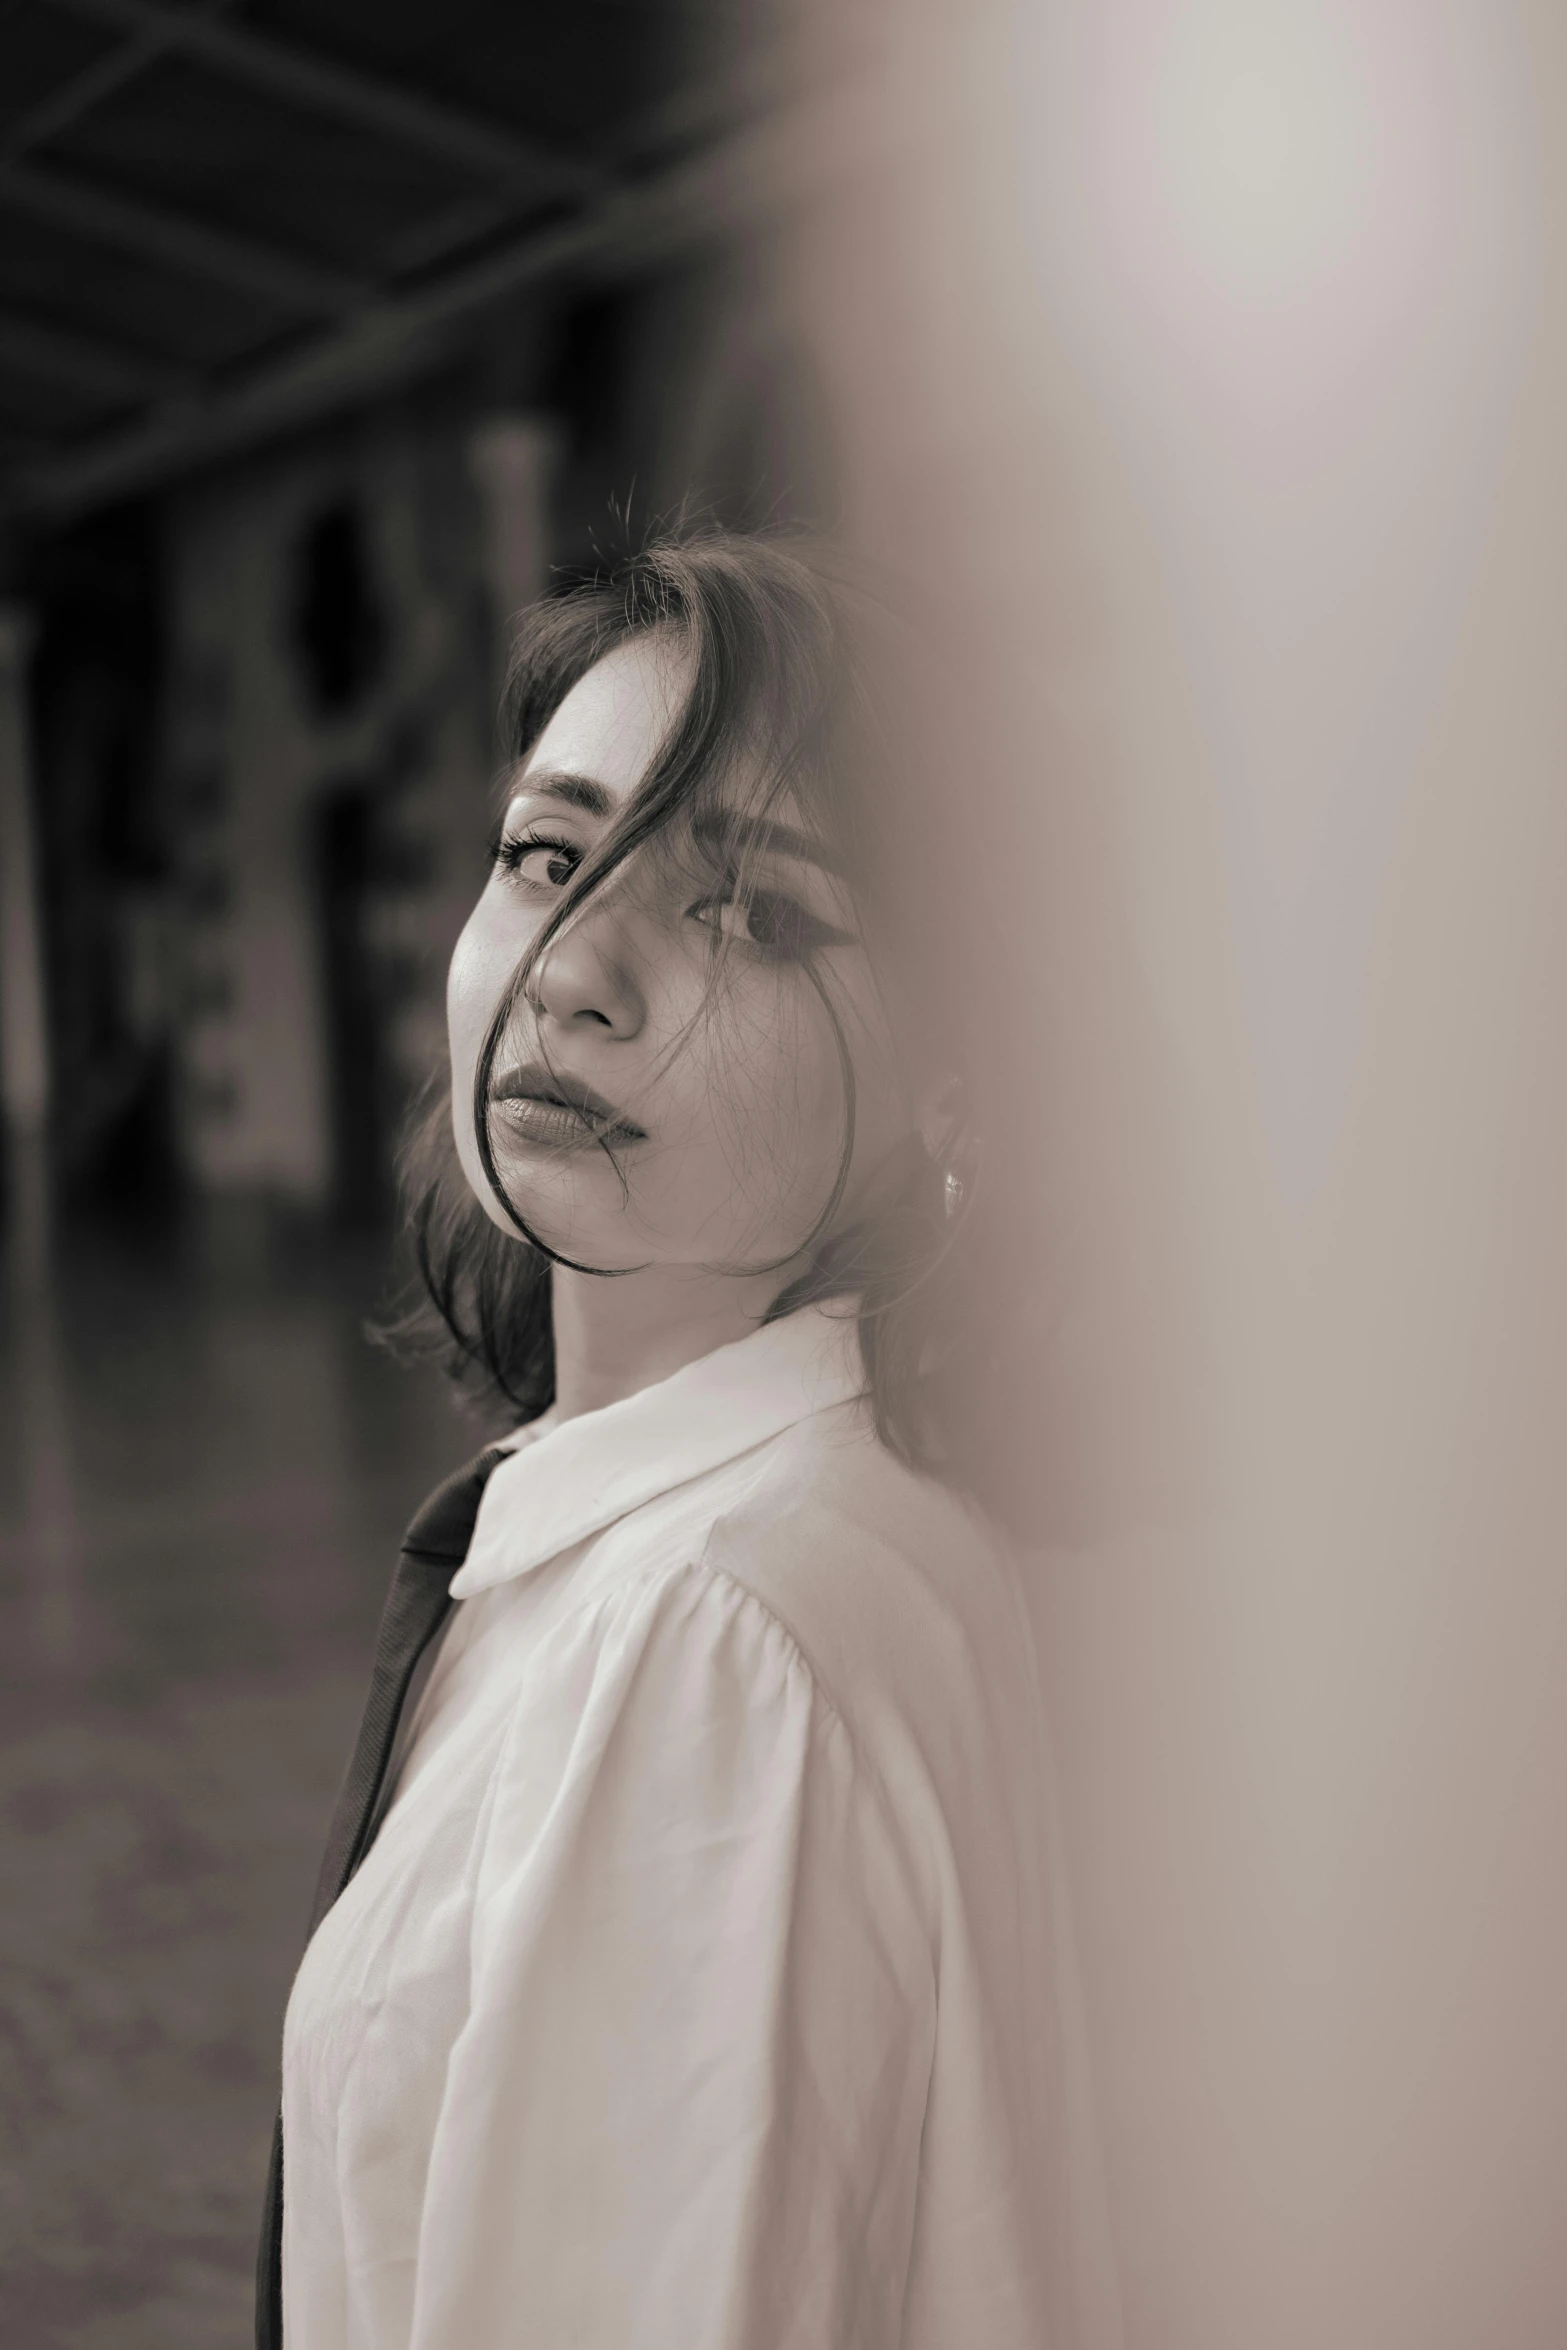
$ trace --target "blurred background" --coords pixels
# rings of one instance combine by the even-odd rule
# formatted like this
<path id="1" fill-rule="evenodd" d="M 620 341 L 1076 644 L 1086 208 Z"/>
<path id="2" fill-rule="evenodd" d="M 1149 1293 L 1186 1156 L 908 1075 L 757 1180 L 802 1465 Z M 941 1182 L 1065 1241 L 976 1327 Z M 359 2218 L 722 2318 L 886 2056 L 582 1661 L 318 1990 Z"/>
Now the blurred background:
<path id="1" fill-rule="evenodd" d="M 678 508 L 821 527 L 916 591 L 935 632 L 925 722 L 949 769 L 954 915 L 1004 934 L 1017 981 L 990 1034 L 1030 1101 L 1037 1219 L 1017 1255 L 1051 1345 L 1018 1429 L 1048 1470 L 1053 1523 L 1027 1564 L 1053 1727 L 1075 2350 L 1557 2350 L 1567 2341 L 1567 1704 L 1567 1107 L 1560 1033 L 1567 983 L 1567 21 L 1550 0 L 635 0 L 542 7 L 428 0 L 0 0 L 0 1102 L 6 1134 L 0 1472 L 0 2333 L 32 2350 L 241 2345 L 284 1997 L 398 1529 L 423 1491 L 478 1440 L 431 1379 L 395 1370 L 362 1336 L 387 1280 L 394 1137 L 441 1048 L 444 959 L 480 878 L 509 616 L 542 586 Z"/>
<path id="2" fill-rule="evenodd" d="M 362 1337 L 387 1288 L 395 1146 L 410 1100 L 444 1053 L 444 962 L 483 876 L 509 618 L 538 591 L 688 503 L 733 523 L 833 520 L 834 453 L 817 364 L 779 280 L 788 213 L 841 145 L 823 111 L 853 62 L 850 25 L 807 47 L 781 15 L 665 0 L 328 6 L 8 2 L 0 11 L 0 1068 L 5 1118 L 5 1350 L 0 1372 L 0 2332 L 12 2344 L 212 2349 L 249 2340 L 248 2293 L 285 1995 L 400 1527 L 428 1487 L 481 1441 L 431 1379 L 397 1372 Z"/>

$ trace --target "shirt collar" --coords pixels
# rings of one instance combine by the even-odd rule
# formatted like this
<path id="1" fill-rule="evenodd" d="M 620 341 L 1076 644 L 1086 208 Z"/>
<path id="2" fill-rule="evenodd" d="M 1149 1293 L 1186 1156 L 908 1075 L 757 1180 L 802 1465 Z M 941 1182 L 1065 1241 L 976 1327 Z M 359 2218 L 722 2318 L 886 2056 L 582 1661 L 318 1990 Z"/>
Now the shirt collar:
<path id="1" fill-rule="evenodd" d="M 741 1455 L 810 1416 L 862 1395 L 865 1384 L 852 1307 L 807 1306 L 715 1351 L 628 1398 L 544 1429 L 497 1465 L 484 1490 L 467 1558 L 451 1584 L 452 1597 L 462 1599 L 528 1572 L 639 1506 Z"/>

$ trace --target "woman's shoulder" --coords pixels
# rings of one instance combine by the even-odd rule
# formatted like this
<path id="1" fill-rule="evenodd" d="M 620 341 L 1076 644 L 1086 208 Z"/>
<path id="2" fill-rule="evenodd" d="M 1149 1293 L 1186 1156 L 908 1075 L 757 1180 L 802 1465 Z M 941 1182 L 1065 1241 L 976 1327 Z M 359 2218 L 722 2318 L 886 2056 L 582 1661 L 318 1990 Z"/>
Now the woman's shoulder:
<path id="1" fill-rule="evenodd" d="M 801 1651 L 826 1696 L 852 1730 L 872 1714 L 987 1711 L 1017 1675 L 1019 1639 L 1028 1637 L 1015 1568 L 1005 1539 L 974 1504 L 936 1479 L 907 1465 L 878 1440 L 862 1407 L 849 1406 L 816 1415 L 766 1447 L 743 1494 L 712 1524 L 702 1565 L 734 1582 L 776 1617 Z"/>

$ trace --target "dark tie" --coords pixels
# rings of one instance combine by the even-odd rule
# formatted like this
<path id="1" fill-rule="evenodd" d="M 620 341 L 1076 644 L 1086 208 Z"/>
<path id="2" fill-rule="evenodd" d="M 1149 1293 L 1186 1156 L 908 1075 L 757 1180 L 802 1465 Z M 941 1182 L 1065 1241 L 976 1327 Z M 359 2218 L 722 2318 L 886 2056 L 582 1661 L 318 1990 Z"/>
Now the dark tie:
<path id="1" fill-rule="evenodd" d="M 491 1447 L 453 1475 L 425 1502 L 408 1529 L 378 1630 L 370 1688 L 355 1747 L 335 1809 L 318 1882 L 309 1930 L 312 1934 L 360 1864 L 372 1840 L 379 1801 L 405 1701 L 418 1661 L 450 1611 L 449 1583 L 467 1555 L 484 1486 L 505 1452 Z M 282 2117 L 278 2114 L 257 2265 L 256 2350 L 281 2350 Z"/>

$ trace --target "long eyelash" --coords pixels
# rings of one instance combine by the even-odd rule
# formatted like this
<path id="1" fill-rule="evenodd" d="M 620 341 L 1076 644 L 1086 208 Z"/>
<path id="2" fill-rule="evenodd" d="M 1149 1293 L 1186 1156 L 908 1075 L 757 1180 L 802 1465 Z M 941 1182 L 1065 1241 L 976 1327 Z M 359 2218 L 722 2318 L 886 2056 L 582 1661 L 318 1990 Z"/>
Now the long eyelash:
<path id="1" fill-rule="evenodd" d="M 687 911 L 693 915 L 727 903 L 741 904 L 748 908 L 757 903 L 771 901 L 788 906 L 799 920 L 802 953 L 807 955 L 833 945 L 857 944 L 854 933 L 824 921 L 790 892 L 754 885 L 743 888 L 738 877 L 732 874 L 724 877 L 717 889 Z M 790 960 L 788 950 L 770 950 L 759 941 L 751 942 L 753 949 L 775 960 Z"/>
<path id="2" fill-rule="evenodd" d="M 825 921 L 787 893 L 762 893 L 758 894 L 775 896 L 796 910 L 800 919 L 801 944 L 803 953 L 810 954 L 834 945 L 853 945 L 857 943 L 854 933 Z"/>
<path id="3" fill-rule="evenodd" d="M 560 837 L 542 833 L 533 833 L 517 836 L 508 836 L 498 827 L 491 850 L 492 862 L 512 871 L 517 870 L 524 856 L 538 849 L 552 850 L 581 862 L 583 854 L 580 844 Z"/>

